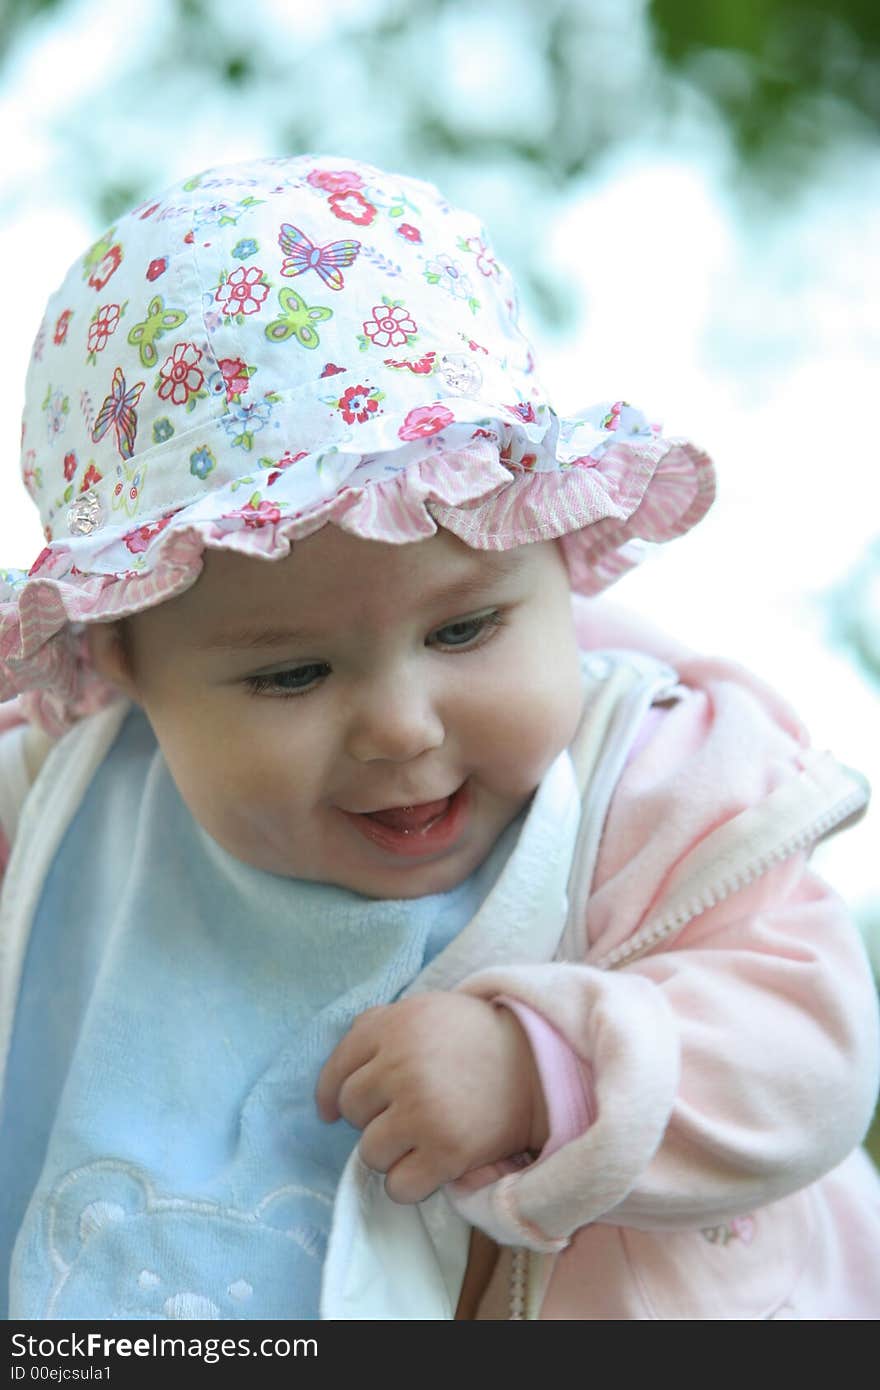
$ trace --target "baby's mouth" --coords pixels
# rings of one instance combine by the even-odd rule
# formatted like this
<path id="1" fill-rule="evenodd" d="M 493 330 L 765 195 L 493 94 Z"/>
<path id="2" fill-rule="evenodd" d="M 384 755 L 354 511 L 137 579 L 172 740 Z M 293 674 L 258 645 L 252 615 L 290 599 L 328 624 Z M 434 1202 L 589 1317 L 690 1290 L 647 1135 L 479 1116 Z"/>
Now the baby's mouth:
<path id="1" fill-rule="evenodd" d="M 446 853 L 458 843 L 465 832 L 471 816 L 469 784 L 465 782 L 450 796 L 424 803 L 384 808 L 371 812 L 344 812 L 350 824 L 363 836 L 381 850 L 405 860 Z"/>
<path id="2" fill-rule="evenodd" d="M 412 806 L 393 807 L 365 814 L 373 821 L 402 833 L 423 833 L 446 813 L 452 797 L 448 796 L 439 800 Z"/>

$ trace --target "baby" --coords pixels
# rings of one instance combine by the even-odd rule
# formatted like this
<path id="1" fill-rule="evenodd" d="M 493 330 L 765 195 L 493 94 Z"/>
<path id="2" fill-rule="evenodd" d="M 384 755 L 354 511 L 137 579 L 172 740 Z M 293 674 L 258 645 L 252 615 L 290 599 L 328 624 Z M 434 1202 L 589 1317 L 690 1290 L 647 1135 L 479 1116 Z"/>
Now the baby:
<path id="1" fill-rule="evenodd" d="M 423 183 L 341 160 L 302 156 L 209 170 L 122 218 L 75 266 L 51 302 L 30 363 L 23 437 L 24 482 L 40 509 L 47 545 L 28 572 L 3 571 L 0 823 L 5 837 L 0 1006 L 5 1075 L 0 1135 L 2 1267 L 11 1318 L 854 1318 L 880 1312 L 880 1183 L 859 1148 L 877 1089 L 877 1006 L 864 952 L 841 904 L 807 865 L 812 845 L 861 813 L 867 797 L 859 776 L 812 749 L 788 707 L 740 669 L 623 625 L 593 598 L 635 563 L 637 543 L 679 536 L 703 516 L 714 495 L 710 461 L 618 401 L 561 421 L 547 405 L 517 320 L 515 290 L 479 224 Z"/>

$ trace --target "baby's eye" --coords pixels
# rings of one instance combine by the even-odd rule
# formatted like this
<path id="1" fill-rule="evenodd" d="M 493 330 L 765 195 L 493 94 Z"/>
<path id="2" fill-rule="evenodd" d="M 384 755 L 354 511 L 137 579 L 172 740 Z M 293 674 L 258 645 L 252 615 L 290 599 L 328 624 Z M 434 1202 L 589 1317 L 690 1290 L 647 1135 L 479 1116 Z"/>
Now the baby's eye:
<path id="1" fill-rule="evenodd" d="M 470 618 L 458 620 L 436 630 L 429 640 L 432 645 L 453 649 L 459 649 L 480 646 L 492 636 L 495 629 L 501 626 L 503 620 L 499 612 L 490 612 Z"/>
<path id="2" fill-rule="evenodd" d="M 314 687 L 331 670 L 326 663 L 311 663 L 303 666 L 262 675 L 254 675 L 245 678 L 245 684 L 251 694 L 265 694 L 282 697 L 293 696 L 306 693 Z"/>

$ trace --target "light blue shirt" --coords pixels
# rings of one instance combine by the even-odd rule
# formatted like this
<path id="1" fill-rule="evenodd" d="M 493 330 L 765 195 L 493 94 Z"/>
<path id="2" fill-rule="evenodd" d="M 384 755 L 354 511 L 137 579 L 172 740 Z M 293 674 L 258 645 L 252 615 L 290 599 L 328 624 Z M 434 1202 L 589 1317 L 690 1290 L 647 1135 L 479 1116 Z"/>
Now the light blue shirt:
<path id="1" fill-rule="evenodd" d="M 509 826 L 479 870 L 450 893 L 412 900 L 375 901 L 344 889 L 271 875 L 234 860 L 199 828 L 182 802 L 144 715 L 135 706 L 85 795 L 47 877 L 27 951 L 0 1131 L 0 1231 L 3 1278 L 14 1241 L 8 1308 L 13 1319 L 316 1318 L 321 1268 L 337 1181 L 359 1134 L 342 1120 L 329 1127 L 318 1120 L 313 1098 L 317 1075 L 331 1051 L 363 1009 L 393 1000 L 468 923 L 490 891 L 516 842 L 523 818 Z"/>

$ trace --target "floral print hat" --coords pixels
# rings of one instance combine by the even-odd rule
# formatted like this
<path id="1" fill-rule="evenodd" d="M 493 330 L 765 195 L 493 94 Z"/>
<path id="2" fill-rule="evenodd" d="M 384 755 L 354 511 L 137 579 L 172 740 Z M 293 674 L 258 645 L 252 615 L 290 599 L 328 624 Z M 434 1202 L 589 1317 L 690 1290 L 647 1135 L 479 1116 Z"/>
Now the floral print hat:
<path id="1" fill-rule="evenodd" d="M 563 420 L 553 412 L 535 375 L 532 352 L 518 325 L 515 288 L 477 219 L 452 207 L 427 183 L 335 158 L 303 156 L 255 161 L 205 171 L 124 216 L 75 264 L 50 302 L 29 363 L 22 437 L 22 478 L 40 513 L 47 544 L 28 571 L 0 571 L 0 699 L 21 693 L 28 715 L 56 734 L 112 694 L 89 665 L 82 624 L 127 615 L 177 595 L 197 579 L 205 546 L 276 558 L 329 521 L 362 537 L 389 542 L 418 541 L 443 526 L 477 549 L 503 549 L 560 536 L 574 589 L 595 594 L 633 565 L 632 540 L 666 541 L 690 528 L 709 508 L 714 486 L 710 461 L 687 442 L 669 440 L 626 402 L 602 403 Z"/>

